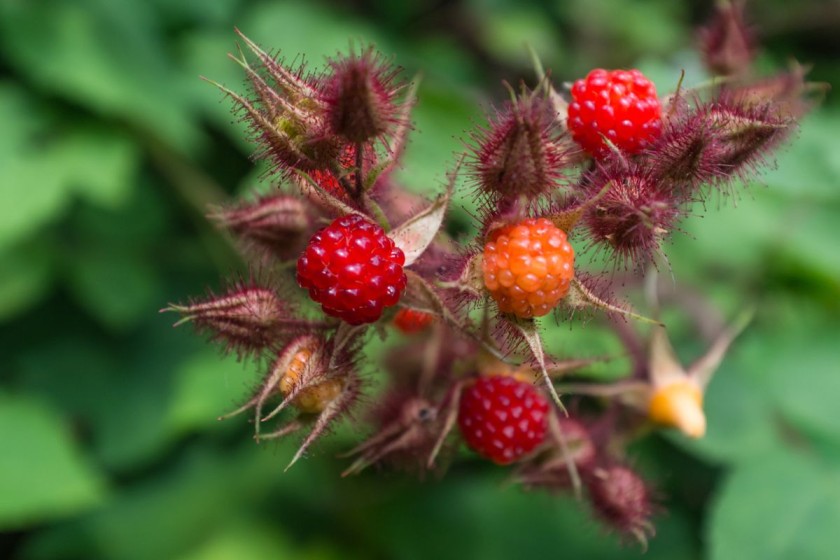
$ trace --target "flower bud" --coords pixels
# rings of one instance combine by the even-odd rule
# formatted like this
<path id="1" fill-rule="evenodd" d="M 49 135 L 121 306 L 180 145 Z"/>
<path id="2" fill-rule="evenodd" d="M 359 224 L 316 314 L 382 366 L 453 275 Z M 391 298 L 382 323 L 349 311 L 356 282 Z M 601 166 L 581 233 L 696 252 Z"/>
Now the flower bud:
<path id="1" fill-rule="evenodd" d="M 326 106 L 326 119 L 332 133 L 339 135 L 349 142 L 359 144 L 383 135 L 390 131 L 400 118 L 399 108 L 394 99 L 403 86 L 394 83 L 401 69 L 390 66 L 370 47 L 360 54 L 353 52 L 348 56 L 331 61 L 331 72 L 322 82 L 320 102 Z"/>
<path id="2" fill-rule="evenodd" d="M 552 192 L 562 177 L 562 169 L 570 162 L 572 150 L 564 139 L 550 100 L 533 93 L 516 100 L 490 120 L 488 127 L 473 134 L 474 154 L 471 168 L 479 189 L 494 199 L 514 199 L 520 196 L 528 199 Z"/>
<path id="3" fill-rule="evenodd" d="M 311 225 L 305 204 L 300 198 L 286 195 L 272 195 L 259 198 L 254 202 L 214 213 L 210 217 L 242 239 L 260 246 L 283 259 L 297 257 Z"/>
<path id="4" fill-rule="evenodd" d="M 769 103 L 755 104 L 736 99 L 724 93 L 719 99 L 711 104 L 703 115 L 706 121 L 712 126 L 717 150 L 711 153 L 712 163 L 719 170 L 718 174 L 730 177 L 742 177 L 767 163 L 770 152 L 788 137 L 794 123 L 778 115 L 773 105 Z"/>
<path id="5" fill-rule="evenodd" d="M 586 213 L 583 220 L 592 243 L 602 246 L 613 253 L 621 262 L 641 265 L 648 262 L 664 237 L 670 233 L 682 212 L 681 207 L 682 201 L 669 185 L 660 181 L 648 171 L 638 167 L 613 166 L 599 170 L 591 180 L 587 188 L 593 192 L 601 192 L 605 185 L 609 185 L 609 189 Z"/>
<path id="6" fill-rule="evenodd" d="M 747 69 L 754 57 L 755 51 L 755 42 L 752 31 L 744 22 L 744 2 L 740 0 L 716 2 L 716 12 L 709 24 L 701 29 L 699 33 L 700 48 L 706 65 L 712 73 L 722 75 L 730 75 L 740 73 Z"/>
<path id="7" fill-rule="evenodd" d="M 321 101 L 315 86 L 319 80 L 314 77 L 304 77 L 303 68 L 291 69 L 263 51 L 254 43 L 240 33 L 242 39 L 257 58 L 257 67 L 253 67 L 243 58 L 234 58 L 244 69 L 251 85 L 252 97 L 248 99 L 218 84 L 219 88 L 234 100 L 235 104 L 249 123 L 254 140 L 262 146 L 256 157 L 268 160 L 279 170 L 286 171 L 293 169 L 309 170 L 327 168 L 340 152 L 340 143 L 334 135 L 329 134 L 325 120 L 326 107 Z"/>
<path id="8" fill-rule="evenodd" d="M 197 329 L 209 332 L 212 340 L 218 340 L 225 344 L 228 350 L 235 349 L 239 354 L 256 353 L 276 342 L 278 338 L 283 332 L 290 316 L 290 310 L 274 291 L 252 283 L 238 283 L 221 296 L 211 295 L 204 300 L 194 302 L 186 306 L 172 305 L 161 311 L 175 311 L 184 316 L 175 326 L 191 321 Z"/>
<path id="9" fill-rule="evenodd" d="M 628 467 L 617 465 L 604 468 L 596 469 L 585 481 L 595 514 L 605 525 L 623 535 L 633 535 L 645 545 L 648 534 L 652 534 L 653 530 L 650 520 L 653 509 L 647 487 L 640 477 Z"/>

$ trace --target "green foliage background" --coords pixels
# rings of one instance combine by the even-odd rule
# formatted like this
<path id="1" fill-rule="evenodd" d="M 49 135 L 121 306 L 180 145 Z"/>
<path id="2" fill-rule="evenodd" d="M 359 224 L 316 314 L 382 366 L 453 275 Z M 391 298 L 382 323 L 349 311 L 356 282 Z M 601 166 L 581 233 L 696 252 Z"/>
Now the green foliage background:
<path id="1" fill-rule="evenodd" d="M 0 556 L 19 559 L 436 558 L 633 558 L 641 553 L 604 534 L 570 499 L 522 492 L 504 484 L 504 472 L 466 456 L 442 480 L 420 481 L 382 471 L 342 480 L 335 453 L 346 447 L 352 424 L 286 474 L 289 444 L 254 446 L 245 421 L 217 422 L 215 418 L 243 398 L 255 380 L 254 367 L 221 357 L 188 329 L 173 330 L 157 309 L 220 284 L 222 278 L 243 268 L 230 246 L 203 218 L 208 205 L 226 201 L 259 182 L 241 126 L 201 74 L 238 88 L 243 79 L 225 54 L 235 48 L 233 26 L 293 59 L 299 52 L 316 65 L 350 43 L 373 42 L 407 68 L 424 76 L 402 179 L 419 192 L 437 190 L 464 136 L 492 98 L 503 98 L 500 78 L 533 80 L 523 42 L 533 44 L 558 82 L 573 80 L 592 67 L 640 67 L 668 92 L 684 67 L 689 85 L 705 79 L 693 47 L 693 25 L 709 13 L 710 3 L 660 0 L 511 0 L 306 2 L 231 0 L 0 0 L 0 532 Z M 639 469 L 657 483 L 664 508 L 647 559 L 835 559 L 840 541 L 840 252 L 837 248 L 840 201 L 840 109 L 832 97 L 802 123 L 798 139 L 780 156 L 777 167 L 737 200 L 688 220 L 669 248 L 675 280 L 712 298 L 729 317 L 749 300 L 759 304 L 757 319 L 735 346 L 708 393 L 709 435 L 696 443 L 666 434 L 649 437 L 630 451 Z M 754 20 L 766 32 L 762 67 L 779 67 L 790 54 L 815 65 L 814 78 L 832 82 L 840 76 L 838 2 L 775 2 L 754 2 Z M 695 334 L 675 323 L 676 346 L 687 360 L 703 349 Z M 562 326 L 555 336 L 587 338 Z M 457 205 L 464 220 L 471 203 L 463 197 Z"/>

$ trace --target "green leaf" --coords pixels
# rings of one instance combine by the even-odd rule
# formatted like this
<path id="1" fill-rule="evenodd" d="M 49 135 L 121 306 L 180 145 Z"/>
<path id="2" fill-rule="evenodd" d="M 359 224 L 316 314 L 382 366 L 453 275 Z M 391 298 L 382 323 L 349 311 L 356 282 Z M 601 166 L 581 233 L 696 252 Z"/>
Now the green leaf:
<path id="1" fill-rule="evenodd" d="M 116 208 L 125 204 L 132 190 L 140 154 L 135 145 L 126 137 L 104 128 L 97 129 L 89 126 L 69 131 L 63 135 L 62 142 L 51 155 L 52 160 L 49 164 L 60 168 L 66 179 L 76 194 L 84 197 L 97 204 L 105 207 Z"/>
<path id="2" fill-rule="evenodd" d="M 184 151 L 194 150 L 200 138 L 198 129 L 191 122 L 184 84 L 187 77 L 176 72 L 166 51 L 161 31 L 156 28 L 154 13 L 146 3 L 123 0 L 108 2 L 85 0 L 78 2 L 51 2 L 44 0 L 33 0 L 26 2 L 5 2 L 0 5 L 0 40 L 8 53 L 14 53 L 7 59 L 22 74 L 43 89 L 74 101 L 99 114 L 126 117 L 140 130 L 164 137 Z"/>
<path id="3" fill-rule="evenodd" d="M 840 525 L 840 474 L 825 467 L 809 457 L 795 453 L 789 449 L 777 449 L 738 466 L 726 480 L 714 503 L 708 537 L 711 545 L 710 559 L 715 560 L 758 558 L 764 560 L 833 558 L 837 552 L 837 529 Z"/>
<path id="4" fill-rule="evenodd" d="M 0 252 L 0 261 L 3 265 L 0 269 L 0 321 L 6 320 L 33 305 L 44 296 L 52 285 L 53 261 L 50 248 L 42 244 L 30 244 L 22 245 Z"/>
<path id="5" fill-rule="evenodd" d="M 0 116 L 9 115 L 9 129 L 4 128 L 4 140 L 0 142 L 0 247 L 8 246 L 33 233 L 64 210 L 74 195 L 86 198 L 97 204 L 113 208 L 124 204 L 133 186 L 139 155 L 133 144 L 123 135 L 104 128 L 91 127 L 89 123 L 75 128 L 68 128 L 41 118 L 39 106 L 24 102 L 23 93 L 13 88 L 0 88 Z"/>
<path id="6" fill-rule="evenodd" d="M 105 497 L 105 483 L 100 474 L 89 465 L 76 445 L 68 428 L 54 411 L 34 399 L 0 393 L 0 444 L 3 450 L 3 459 L 0 464 L 0 528 L 21 528 L 34 523 L 75 514 L 101 504 Z"/>
<path id="7" fill-rule="evenodd" d="M 76 253 L 70 262 L 68 286 L 75 297 L 92 315 L 111 328 L 119 330 L 131 327 L 155 311 L 161 301 L 161 281 L 155 268 L 139 255 L 119 250 L 86 250 Z"/>

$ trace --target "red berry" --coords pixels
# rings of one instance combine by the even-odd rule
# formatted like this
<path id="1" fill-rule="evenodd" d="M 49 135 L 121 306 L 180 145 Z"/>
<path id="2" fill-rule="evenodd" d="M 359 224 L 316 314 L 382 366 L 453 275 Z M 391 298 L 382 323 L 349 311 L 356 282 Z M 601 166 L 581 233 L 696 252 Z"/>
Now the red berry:
<path id="1" fill-rule="evenodd" d="M 464 391 L 460 403 L 458 418 L 460 430 L 467 443 L 474 451 L 498 464 L 507 464 L 517 460 L 535 449 L 545 438 L 549 403 L 532 385 L 509 376 L 493 375 L 479 378 Z"/>
<path id="2" fill-rule="evenodd" d="M 394 319 L 395 326 L 402 332 L 406 334 L 410 334 L 422 331 L 432 323 L 434 319 L 433 315 L 412 309 L 404 308 L 397 313 Z"/>
<path id="3" fill-rule="evenodd" d="M 321 305 L 324 312 L 354 325 L 374 322 L 379 319 L 385 307 L 396 305 L 406 286 L 406 277 L 403 270 L 404 254 L 385 233 L 382 229 L 359 215 L 354 214 L 338 218 L 313 236 L 297 264 L 297 279 L 300 286 L 309 290 L 310 297 Z"/>
<path id="4" fill-rule="evenodd" d="M 609 148 L 604 140 L 606 138 L 626 154 L 638 153 L 661 134 L 661 109 L 654 84 L 637 70 L 613 70 L 594 69 L 583 79 L 577 80 L 572 88 L 572 101 L 569 106 L 567 125 L 574 139 L 584 150 L 599 159 L 609 154 Z"/>
<path id="5" fill-rule="evenodd" d="M 310 178 L 320 187 L 331 194 L 339 198 L 343 198 L 347 193 L 340 183 L 338 178 L 330 169 L 316 169 L 309 172 Z M 338 163 L 343 170 L 350 170 L 356 165 L 356 148 L 351 144 L 347 144 L 342 150 L 338 158 Z"/>
<path id="6" fill-rule="evenodd" d="M 563 231 L 544 218 L 525 220 L 517 224 L 512 224 L 492 231 L 485 246 L 482 267 L 485 286 L 503 313 L 510 313 L 522 319 L 547 315 L 567 293 L 574 273 L 574 252 Z"/>

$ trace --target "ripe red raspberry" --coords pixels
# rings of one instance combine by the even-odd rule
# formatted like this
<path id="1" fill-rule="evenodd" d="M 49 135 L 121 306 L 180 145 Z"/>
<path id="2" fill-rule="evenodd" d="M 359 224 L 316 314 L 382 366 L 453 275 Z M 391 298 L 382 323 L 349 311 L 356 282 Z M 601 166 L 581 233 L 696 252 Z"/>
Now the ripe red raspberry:
<path id="1" fill-rule="evenodd" d="M 421 311 L 405 308 L 399 311 L 394 318 L 394 324 L 400 331 L 406 334 L 410 334 L 422 331 L 432 323 L 434 319 L 433 315 Z"/>
<path id="2" fill-rule="evenodd" d="M 544 218 L 525 220 L 517 224 L 512 224 L 492 231 L 485 246 L 482 266 L 485 285 L 503 313 L 510 313 L 522 319 L 547 315 L 567 293 L 574 273 L 574 252 L 563 231 Z"/>
<path id="3" fill-rule="evenodd" d="M 458 418 L 460 430 L 467 443 L 474 451 L 498 464 L 507 464 L 517 460 L 535 449 L 545 439 L 549 403 L 532 385 L 509 376 L 492 375 L 479 378 L 464 391 L 460 403 Z"/>
<path id="4" fill-rule="evenodd" d="M 599 159 L 608 155 L 609 151 L 604 136 L 626 154 L 638 153 L 661 134 L 661 109 L 654 84 L 637 70 L 613 70 L 594 69 L 583 79 L 577 80 L 572 88 L 572 101 L 569 106 L 567 125 L 574 139 L 584 150 Z"/>
<path id="5" fill-rule="evenodd" d="M 383 308 L 395 305 L 399 300 L 406 286 L 406 277 L 403 270 L 404 254 L 384 232 L 381 228 L 358 215 L 353 214 L 339 218 L 313 236 L 297 264 L 297 279 L 300 286 L 309 290 L 310 297 L 321 305 L 324 312 L 354 325 L 374 322 L 380 318 Z"/>

